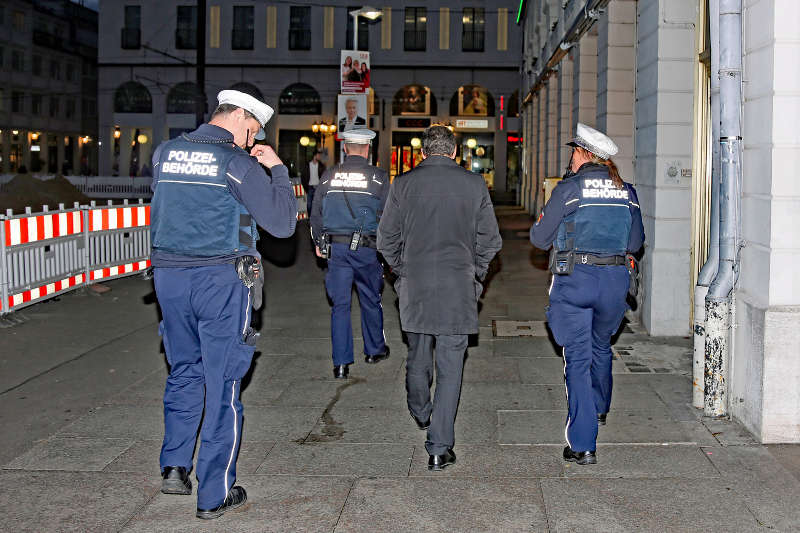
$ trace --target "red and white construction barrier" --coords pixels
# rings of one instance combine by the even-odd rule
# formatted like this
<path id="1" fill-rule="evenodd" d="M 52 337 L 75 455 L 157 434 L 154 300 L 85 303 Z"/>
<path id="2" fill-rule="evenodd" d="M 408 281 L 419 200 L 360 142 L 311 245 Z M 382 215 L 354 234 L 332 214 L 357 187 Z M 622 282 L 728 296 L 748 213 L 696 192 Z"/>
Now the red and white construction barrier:
<path id="1" fill-rule="evenodd" d="M 114 277 L 135 272 L 149 268 L 151 264 L 151 260 L 145 260 L 132 263 L 94 270 L 90 271 L 90 281 L 96 281 L 107 278 Z"/>
<path id="2" fill-rule="evenodd" d="M 7 309 L 11 309 L 22 304 L 32 302 L 50 296 L 54 296 L 84 283 L 85 279 L 85 273 L 74 276 L 15 294 L 8 297 Z"/>
<path id="3" fill-rule="evenodd" d="M 150 205 L 146 206 L 117 207 L 101 208 L 95 208 L 90 213 L 90 231 L 99 231 L 130 228 L 146 226 L 150 226 Z"/>
<path id="4" fill-rule="evenodd" d="M 6 247 L 54 238 L 83 233 L 82 211 L 75 211 L 34 215 L 28 217 L 5 220 L 5 243 Z"/>

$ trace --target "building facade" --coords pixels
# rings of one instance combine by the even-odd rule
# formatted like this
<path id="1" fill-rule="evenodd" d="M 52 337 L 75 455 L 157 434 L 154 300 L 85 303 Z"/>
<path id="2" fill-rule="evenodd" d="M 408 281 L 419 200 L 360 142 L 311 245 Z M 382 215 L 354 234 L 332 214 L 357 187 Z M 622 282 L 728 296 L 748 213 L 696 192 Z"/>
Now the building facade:
<path id="1" fill-rule="evenodd" d="M 0 173 L 16 173 L 22 170 L 38 174 L 97 174 L 97 12 L 66 0 L 7 0 L 0 5 L 0 159 Z"/>
<path id="2" fill-rule="evenodd" d="M 314 131 L 314 124 L 336 124 L 342 49 L 353 49 L 353 19 L 348 13 L 360 7 L 344 2 L 236 2 L 212 0 L 207 3 L 205 41 L 205 85 L 200 92 L 196 86 L 197 6 L 191 0 L 165 9 L 162 2 L 108 0 L 100 3 L 100 88 L 101 174 L 141 174 L 154 145 L 195 125 L 194 97 L 205 99 L 205 119 L 215 106 L 218 91 L 235 86 L 262 96 L 277 111 L 268 128 L 268 141 L 276 146 L 296 176 L 318 145 L 326 147 L 330 163 L 339 151 L 334 135 Z M 420 160 L 417 138 L 428 123 L 452 124 L 462 145 L 458 155 L 484 174 L 497 192 L 508 190 L 508 168 L 516 177 L 517 165 L 514 154 L 508 155 L 508 137 L 515 150 L 518 124 L 515 114 L 518 107 L 510 103 L 519 85 L 519 54 L 522 33 L 512 18 L 518 3 L 510 0 L 453 7 L 452 2 L 436 1 L 411 5 L 398 1 L 384 2 L 378 21 L 358 20 L 358 49 L 371 52 L 368 126 L 379 134 L 374 152 L 378 163 L 393 174 L 409 169 Z M 462 104 L 473 91 L 486 107 L 476 111 Z"/>
<path id="3" fill-rule="evenodd" d="M 616 160 L 624 178 L 637 186 L 647 236 L 637 317 L 652 335 L 691 335 L 696 278 L 709 253 L 712 158 L 714 147 L 710 104 L 719 71 L 712 72 L 711 17 L 718 17 L 719 0 L 523 0 L 517 15 L 524 32 L 522 132 L 523 142 L 521 183 L 518 199 L 534 215 L 544 207 L 543 179 L 562 174 L 570 153 L 563 145 L 579 121 L 606 131 L 621 147 Z M 740 207 L 736 276 L 726 337 L 725 384 L 727 413 L 738 419 L 763 442 L 800 442 L 800 278 L 794 265 L 800 255 L 800 240 L 794 228 L 800 226 L 800 186 L 793 170 L 800 164 L 800 135 L 795 125 L 800 117 L 800 77 L 795 67 L 800 50 L 800 4 L 791 0 L 743 0 L 743 68 L 742 129 L 743 145 L 741 186 L 733 202 Z"/>

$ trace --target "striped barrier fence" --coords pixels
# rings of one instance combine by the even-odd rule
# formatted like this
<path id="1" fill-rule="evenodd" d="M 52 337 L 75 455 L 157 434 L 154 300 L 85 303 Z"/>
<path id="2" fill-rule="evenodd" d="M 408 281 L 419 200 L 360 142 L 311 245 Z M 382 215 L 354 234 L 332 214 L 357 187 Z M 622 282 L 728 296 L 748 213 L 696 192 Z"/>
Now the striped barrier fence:
<path id="1" fill-rule="evenodd" d="M 307 210 L 306 194 L 303 186 L 300 181 L 300 178 L 292 178 L 291 180 L 295 196 L 297 199 L 297 209 L 298 213 L 297 218 L 299 220 L 305 220 L 309 218 L 309 214 Z"/>
<path id="2" fill-rule="evenodd" d="M 43 206 L 43 212 L 33 214 L 28 207 L 25 213 L 16 215 L 10 211 L 0 217 L 0 285 L 2 292 L 0 303 L 0 315 L 4 315 L 32 304 L 93 283 L 129 275 L 150 266 L 149 206 L 140 200 L 140 204 L 116 206 L 74 205 L 71 209 L 60 205 L 58 211 L 49 211 L 48 206 Z"/>

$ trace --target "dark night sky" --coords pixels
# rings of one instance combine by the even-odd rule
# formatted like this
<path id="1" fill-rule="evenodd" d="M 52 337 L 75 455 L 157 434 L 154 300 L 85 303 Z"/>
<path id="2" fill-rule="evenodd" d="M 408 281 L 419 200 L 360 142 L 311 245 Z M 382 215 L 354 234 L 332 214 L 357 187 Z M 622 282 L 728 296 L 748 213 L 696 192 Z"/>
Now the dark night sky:
<path id="1" fill-rule="evenodd" d="M 96 11 L 98 10 L 98 6 L 99 0 L 71 0 L 72 2 L 83 5 Z"/>

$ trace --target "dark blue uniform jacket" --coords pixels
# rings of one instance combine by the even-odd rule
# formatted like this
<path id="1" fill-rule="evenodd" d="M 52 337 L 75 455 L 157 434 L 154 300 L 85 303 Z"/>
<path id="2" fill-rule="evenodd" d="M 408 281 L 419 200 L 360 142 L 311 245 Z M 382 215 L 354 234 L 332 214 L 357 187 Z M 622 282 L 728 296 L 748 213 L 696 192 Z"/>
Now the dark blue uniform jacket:
<path id="1" fill-rule="evenodd" d="M 187 134 L 187 137 L 207 142 L 219 142 L 230 143 L 230 149 L 237 152 L 232 158 L 227 168 L 227 184 L 230 194 L 245 207 L 257 224 L 276 237 L 284 238 L 293 235 L 296 226 L 297 204 L 286 166 L 278 164 L 267 173 L 262 165 L 245 151 L 233 145 L 233 135 L 225 129 L 211 124 L 203 124 L 196 130 Z M 226 255 L 206 257 L 182 255 L 154 250 L 150 259 L 154 267 L 181 267 L 214 265 L 232 262 L 236 257 L 246 255 L 260 256 L 254 247 Z M 158 184 L 158 166 L 161 162 L 163 143 L 155 149 L 152 159 L 154 176 L 151 186 L 154 192 Z"/>
<path id="2" fill-rule="evenodd" d="M 547 250 L 552 246 L 557 236 L 559 227 L 563 219 L 576 211 L 580 203 L 581 193 L 580 181 L 584 172 L 598 169 L 602 166 L 591 163 L 586 163 L 572 176 L 563 180 L 556 186 L 539 219 L 532 227 L 530 231 L 530 239 L 533 245 L 540 249 Z M 629 196 L 629 207 L 631 215 L 631 226 L 627 248 L 628 252 L 634 253 L 640 250 L 645 239 L 638 198 L 635 189 L 632 185 L 625 183 Z"/>

